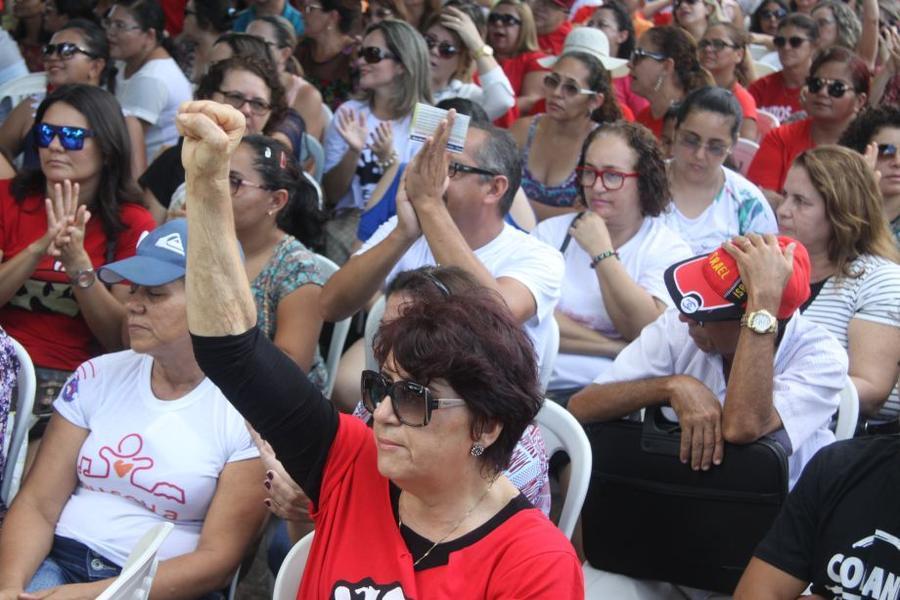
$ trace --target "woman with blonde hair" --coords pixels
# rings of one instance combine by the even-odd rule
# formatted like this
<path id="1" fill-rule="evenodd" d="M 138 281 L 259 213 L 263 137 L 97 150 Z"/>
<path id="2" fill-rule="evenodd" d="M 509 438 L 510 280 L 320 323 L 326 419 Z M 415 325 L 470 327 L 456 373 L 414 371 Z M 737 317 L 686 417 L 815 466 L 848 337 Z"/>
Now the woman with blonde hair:
<path id="1" fill-rule="evenodd" d="M 544 56 L 537 43 L 537 32 L 530 6 L 520 0 L 500 0 L 492 9 L 488 17 L 487 41 L 510 82 L 517 99 L 515 108 L 510 110 L 497 124 L 506 127 L 510 126 L 520 114 L 529 114 L 534 105 L 543 97 L 543 79 L 546 69 L 539 64 L 538 60 Z"/>
<path id="2" fill-rule="evenodd" d="M 786 198 L 778 210 L 780 232 L 796 239 L 808 249 L 811 265 L 811 298 L 801 310 L 804 316 L 828 329 L 848 351 L 850 378 L 859 395 L 861 416 L 867 420 L 869 433 L 900 433 L 900 399 L 896 387 L 900 357 L 900 256 L 891 239 L 875 175 L 862 156 L 846 148 L 828 145 L 805 151 L 795 159 L 784 184 Z"/>

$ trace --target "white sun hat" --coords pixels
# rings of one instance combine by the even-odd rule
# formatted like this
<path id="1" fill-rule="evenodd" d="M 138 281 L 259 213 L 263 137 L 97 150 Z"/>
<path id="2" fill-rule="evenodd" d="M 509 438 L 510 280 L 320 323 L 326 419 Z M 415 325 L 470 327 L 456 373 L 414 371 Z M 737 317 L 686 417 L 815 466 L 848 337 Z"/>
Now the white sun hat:
<path id="1" fill-rule="evenodd" d="M 583 52 L 594 56 L 599 59 L 606 69 L 611 73 L 612 77 L 622 77 L 629 73 L 627 60 L 609 56 L 609 44 L 605 33 L 598 29 L 586 26 L 582 26 L 574 29 L 567 35 L 561 55 L 571 52 Z M 551 68 L 557 61 L 559 56 L 547 56 L 537 61 L 542 67 Z"/>

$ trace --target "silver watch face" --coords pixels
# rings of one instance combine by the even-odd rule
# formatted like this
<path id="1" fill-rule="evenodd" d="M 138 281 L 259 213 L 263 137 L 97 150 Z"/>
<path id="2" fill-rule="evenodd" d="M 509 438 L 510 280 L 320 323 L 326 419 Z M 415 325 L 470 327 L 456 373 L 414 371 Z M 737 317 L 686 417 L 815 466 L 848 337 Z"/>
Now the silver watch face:
<path id="1" fill-rule="evenodd" d="M 758 312 L 753 315 L 750 326 L 753 329 L 760 332 L 768 330 L 772 326 L 774 319 L 766 313 Z"/>
<path id="2" fill-rule="evenodd" d="M 80 288 L 87 288 L 91 286 L 95 281 L 96 275 L 93 270 L 85 270 L 79 272 L 76 277 L 75 284 Z"/>

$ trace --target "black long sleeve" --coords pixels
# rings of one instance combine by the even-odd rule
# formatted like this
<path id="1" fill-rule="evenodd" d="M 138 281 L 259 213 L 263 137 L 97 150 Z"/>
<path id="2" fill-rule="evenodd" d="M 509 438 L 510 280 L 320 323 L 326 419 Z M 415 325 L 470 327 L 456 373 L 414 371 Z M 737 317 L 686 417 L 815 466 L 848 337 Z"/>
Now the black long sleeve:
<path id="1" fill-rule="evenodd" d="M 240 335 L 219 337 L 191 336 L 196 360 L 203 371 L 242 415 L 272 447 L 288 474 L 295 480 L 314 503 L 318 503 L 325 461 L 337 433 L 338 414 L 333 405 L 308 378 L 298 366 L 255 327 Z"/>

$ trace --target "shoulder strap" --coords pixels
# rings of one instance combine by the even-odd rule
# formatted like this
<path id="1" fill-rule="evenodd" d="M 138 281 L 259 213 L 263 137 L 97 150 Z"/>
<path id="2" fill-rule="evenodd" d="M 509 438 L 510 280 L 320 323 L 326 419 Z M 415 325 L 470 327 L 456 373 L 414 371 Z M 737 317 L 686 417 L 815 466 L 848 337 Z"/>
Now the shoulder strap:
<path id="1" fill-rule="evenodd" d="M 560 253 L 564 255 L 571 241 L 571 235 L 567 230 L 566 235 L 559 249 Z M 569 228 L 579 219 L 584 215 L 584 212 L 579 212 L 573 219 L 570 224 Z"/>

